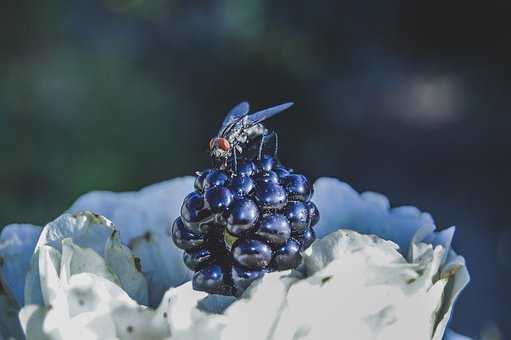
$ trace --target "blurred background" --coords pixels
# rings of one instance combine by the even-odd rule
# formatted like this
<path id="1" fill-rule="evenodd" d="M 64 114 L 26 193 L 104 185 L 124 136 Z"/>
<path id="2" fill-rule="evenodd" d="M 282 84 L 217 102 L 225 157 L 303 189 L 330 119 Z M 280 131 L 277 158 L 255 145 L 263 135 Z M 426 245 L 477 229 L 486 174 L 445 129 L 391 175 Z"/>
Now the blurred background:
<path id="1" fill-rule="evenodd" d="M 511 227 L 508 215 L 511 156 L 510 139 L 511 5 L 509 1 L 472 2 L 468 1 L 280 1 L 75 0 L 69 1 L 3 1 L 0 19 L 0 225 L 18 221 L 43 224 L 59 215 L 81 194 L 93 190 L 129 191 L 176 176 L 189 175 L 208 166 L 207 143 L 228 110 L 242 100 L 249 100 L 255 109 L 294 100 L 295 106 L 267 123 L 280 132 L 280 160 L 312 177 L 334 176 L 351 184 L 357 191 L 372 190 L 387 194 L 393 205 L 413 204 L 433 214 L 439 227 L 457 226 L 454 247 L 466 257 L 473 281 L 461 296 L 452 326 L 455 330 L 477 338 L 497 339 L 510 337 Z"/>

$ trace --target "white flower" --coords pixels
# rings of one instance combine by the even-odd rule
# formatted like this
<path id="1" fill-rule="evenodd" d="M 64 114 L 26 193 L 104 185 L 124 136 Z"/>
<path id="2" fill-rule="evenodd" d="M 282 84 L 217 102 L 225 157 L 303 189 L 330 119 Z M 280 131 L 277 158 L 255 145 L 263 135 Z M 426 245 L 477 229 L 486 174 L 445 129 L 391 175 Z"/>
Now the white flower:
<path id="1" fill-rule="evenodd" d="M 4 317 L 0 312 L 0 330 L 4 335 L 21 336 L 21 331 L 16 326 L 15 312 L 20 306 L 19 319 L 27 339 L 167 339 L 274 339 L 422 339 L 463 338 L 446 328 L 455 300 L 469 279 L 463 258 L 450 249 L 454 227 L 437 233 L 431 216 L 412 207 L 390 208 L 386 197 L 373 193 L 359 194 L 339 180 L 323 178 L 316 182 L 314 200 L 321 211 L 321 221 L 315 228 L 319 238 L 304 255 L 304 262 L 298 270 L 272 273 L 255 282 L 239 300 L 193 291 L 189 280 L 191 274 L 182 263 L 181 253 L 168 238 L 168 225 L 178 214 L 182 199 L 193 188 L 193 178 L 182 178 L 150 186 L 136 193 L 93 192 L 83 196 L 63 215 L 43 228 L 27 225 L 12 225 L 5 227 L 0 235 L 0 280 L 9 297 L 0 297 L 0 310 L 11 311 Z M 107 217 L 80 212 L 87 210 Z"/>

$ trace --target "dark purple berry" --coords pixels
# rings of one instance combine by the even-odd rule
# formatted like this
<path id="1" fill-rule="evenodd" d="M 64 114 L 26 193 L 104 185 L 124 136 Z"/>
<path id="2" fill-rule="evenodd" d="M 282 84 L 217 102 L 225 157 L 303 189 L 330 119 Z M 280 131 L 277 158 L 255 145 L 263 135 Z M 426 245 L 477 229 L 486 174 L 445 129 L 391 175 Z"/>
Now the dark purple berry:
<path id="1" fill-rule="evenodd" d="M 233 196 L 231 192 L 228 188 L 216 186 L 206 190 L 205 194 L 205 198 L 206 206 L 212 211 L 216 213 L 224 212 L 229 207 L 233 200 Z"/>
<path id="2" fill-rule="evenodd" d="M 249 161 L 250 162 L 243 162 L 238 164 L 237 169 L 237 175 L 240 176 L 245 176 L 249 177 L 253 175 L 255 173 L 256 169 L 256 167 L 254 163 Z"/>
<path id="3" fill-rule="evenodd" d="M 224 186 L 228 183 L 229 179 L 229 177 L 224 171 L 218 170 L 211 170 L 205 178 L 203 186 L 203 190 L 205 191 L 210 188 L 218 186 Z"/>
<path id="4" fill-rule="evenodd" d="M 196 191 L 186 197 L 181 208 L 181 217 L 174 222 L 170 232 L 177 247 L 184 249 L 183 260 L 186 266 L 195 272 L 192 281 L 194 289 L 216 294 L 241 296 L 248 286 L 268 272 L 297 268 L 302 260 L 301 252 L 308 248 L 315 239 L 315 231 L 311 228 L 319 222 L 319 210 L 310 200 L 313 193 L 313 187 L 304 176 L 296 174 L 269 155 L 264 155 L 257 160 L 257 143 L 248 144 L 238 154 L 236 165 L 233 157 L 215 163 L 217 168 L 206 170 L 197 176 L 194 186 Z"/>
<path id="5" fill-rule="evenodd" d="M 202 235 L 191 232 L 188 228 L 186 228 L 180 216 L 174 222 L 172 226 L 171 234 L 173 241 L 177 247 L 184 250 L 188 250 L 199 247 L 204 244 L 205 241 Z"/>
<path id="6" fill-rule="evenodd" d="M 195 271 L 202 268 L 213 259 L 213 253 L 208 249 L 203 248 L 191 251 L 187 251 L 183 253 L 183 259 L 186 266 L 191 270 Z"/>
<path id="7" fill-rule="evenodd" d="M 273 168 L 273 171 L 277 174 L 280 179 L 282 179 L 292 173 L 289 170 L 283 166 L 279 165 L 279 166 Z"/>
<path id="8" fill-rule="evenodd" d="M 193 231 L 200 234 L 200 226 L 201 224 L 211 220 L 213 218 L 211 210 L 205 207 L 203 195 L 197 192 L 193 192 L 186 197 L 181 208 L 181 217 L 184 224 Z"/>
<path id="9" fill-rule="evenodd" d="M 285 243 L 289 239 L 291 232 L 291 228 L 288 221 L 284 215 L 278 214 L 271 214 L 263 217 L 255 230 L 255 234 L 266 241 L 273 245 L 280 245 Z"/>
<path id="10" fill-rule="evenodd" d="M 255 202 L 250 199 L 246 198 L 247 199 L 235 199 L 231 207 L 230 212 L 227 218 L 227 230 L 232 234 L 238 236 L 242 235 L 254 227 L 259 217 L 259 211 Z"/>
<path id="11" fill-rule="evenodd" d="M 267 172 L 271 171 L 276 162 L 274 158 L 268 155 L 263 155 L 260 160 L 257 161 L 257 167 L 259 171 L 263 172 Z"/>
<path id="12" fill-rule="evenodd" d="M 255 187 L 254 181 L 253 181 L 251 177 L 245 176 L 241 176 L 237 175 L 239 176 L 234 177 L 231 182 L 229 186 L 230 189 L 234 196 L 240 198 L 238 197 L 243 197 L 248 195 L 252 192 Z"/>
<path id="13" fill-rule="evenodd" d="M 287 219 L 289 220 L 293 234 L 301 234 L 309 225 L 309 212 L 305 204 L 299 201 L 289 201 L 284 210 L 284 213 Z"/>
<path id="14" fill-rule="evenodd" d="M 234 288 L 234 295 L 239 297 L 245 290 L 245 289 L 249 287 L 252 282 L 264 276 L 265 272 L 260 270 L 249 270 L 245 268 L 234 265 L 232 267 L 232 280 Z"/>
<path id="15" fill-rule="evenodd" d="M 256 240 L 252 240 L 240 239 L 235 243 L 232 251 L 233 257 L 238 264 L 252 270 L 259 269 L 263 269 L 267 267 L 271 261 L 272 253 L 271 249 L 268 245 L 263 242 Z"/>
<path id="16" fill-rule="evenodd" d="M 266 172 L 261 172 L 256 175 L 255 178 L 256 182 L 270 182 L 276 184 L 280 183 L 279 182 L 279 178 L 277 174 L 275 172 L 271 171 L 268 172 L 264 171 Z"/>
<path id="17" fill-rule="evenodd" d="M 204 182 L 207 176 L 214 170 L 210 169 L 209 169 L 202 172 L 197 176 L 195 181 L 194 186 L 197 191 L 202 192 L 204 191 Z"/>
<path id="18" fill-rule="evenodd" d="M 309 227 L 314 227 L 318 223 L 320 219 L 320 215 L 319 211 L 317 207 L 313 202 L 310 201 L 306 203 L 305 204 L 308 210 L 310 223 Z"/>
<path id="19" fill-rule="evenodd" d="M 276 250 L 273 258 L 271 264 L 271 268 L 278 271 L 293 269 L 299 266 L 301 262 L 302 258 L 300 252 L 300 248 L 301 246 L 298 242 L 291 238 L 285 244 L 281 246 Z"/>
<path id="20" fill-rule="evenodd" d="M 278 184 L 273 183 L 269 182 L 259 182 L 256 186 L 255 194 L 255 198 L 260 207 L 267 209 L 281 209 L 286 205 L 287 201 L 286 193 L 284 189 Z"/>
<path id="21" fill-rule="evenodd" d="M 298 238 L 299 243 L 300 241 L 301 247 L 301 251 L 303 251 L 309 248 L 315 240 L 316 238 L 314 230 L 311 228 L 306 228 L 304 232 Z"/>
<path id="22" fill-rule="evenodd" d="M 212 265 L 202 269 L 194 274 L 192 282 L 193 289 L 200 291 L 204 291 L 209 293 L 227 295 L 232 294 L 231 288 L 225 283 L 224 278 L 224 274 L 221 265 Z"/>
<path id="23" fill-rule="evenodd" d="M 293 200 L 297 200 L 305 202 L 309 201 L 312 195 L 312 188 L 309 182 L 305 176 L 296 174 L 292 174 L 287 176 L 283 179 L 283 184 L 288 196 L 288 199 Z"/>

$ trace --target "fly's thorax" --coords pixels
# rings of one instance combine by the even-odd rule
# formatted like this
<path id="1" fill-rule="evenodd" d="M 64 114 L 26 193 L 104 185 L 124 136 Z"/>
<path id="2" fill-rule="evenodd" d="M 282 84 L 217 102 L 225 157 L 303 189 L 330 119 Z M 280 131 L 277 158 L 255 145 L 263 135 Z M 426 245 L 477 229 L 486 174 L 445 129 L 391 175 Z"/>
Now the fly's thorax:
<path id="1" fill-rule="evenodd" d="M 247 139 L 252 139 L 260 136 L 266 133 L 267 133 L 267 129 L 265 128 L 263 124 L 259 123 L 257 124 L 252 126 L 244 130 L 245 135 L 246 133 Z"/>

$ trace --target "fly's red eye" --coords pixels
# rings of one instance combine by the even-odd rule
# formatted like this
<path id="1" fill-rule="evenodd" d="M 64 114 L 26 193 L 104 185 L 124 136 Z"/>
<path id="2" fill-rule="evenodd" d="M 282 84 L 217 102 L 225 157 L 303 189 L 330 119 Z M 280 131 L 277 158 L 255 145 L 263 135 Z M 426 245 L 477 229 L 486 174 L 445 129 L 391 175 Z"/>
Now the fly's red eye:
<path id="1" fill-rule="evenodd" d="M 223 150 L 224 151 L 229 151 L 231 147 L 231 146 L 228 140 L 224 138 L 218 138 L 216 142 L 219 148 Z"/>

